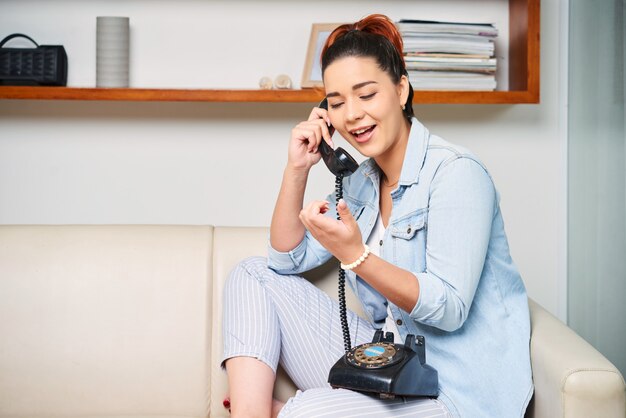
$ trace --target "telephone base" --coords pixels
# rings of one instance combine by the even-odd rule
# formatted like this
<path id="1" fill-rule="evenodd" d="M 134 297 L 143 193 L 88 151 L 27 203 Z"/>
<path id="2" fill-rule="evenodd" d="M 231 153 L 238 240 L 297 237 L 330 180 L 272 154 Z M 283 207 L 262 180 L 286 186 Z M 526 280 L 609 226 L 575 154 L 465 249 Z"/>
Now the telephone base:
<path id="1" fill-rule="evenodd" d="M 328 381 L 332 387 L 346 389 L 379 395 L 381 399 L 390 399 L 396 396 L 427 397 L 433 398 L 438 396 L 438 372 L 425 362 L 425 349 L 423 336 L 408 335 L 404 345 L 393 343 L 393 335 L 389 332 L 387 336 L 382 336 L 382 331 L 377 331 L 372 342 L 355 347 L 338 360 L 329 373 Z"/>

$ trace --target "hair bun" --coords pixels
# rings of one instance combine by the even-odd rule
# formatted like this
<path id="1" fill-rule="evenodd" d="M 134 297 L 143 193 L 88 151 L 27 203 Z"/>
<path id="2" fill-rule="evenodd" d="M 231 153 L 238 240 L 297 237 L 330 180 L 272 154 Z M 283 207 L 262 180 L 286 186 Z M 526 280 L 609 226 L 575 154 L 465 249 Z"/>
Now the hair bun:
<path id="1" fill-rule="evenodd" d="M 327 48 L 331 46 L 337 39 L 351 31 L 361 31 L 385 37 L 394 45 L 400 56 L 403 56 L 403 42 L 402 37 L 394 22 L 388 17 L 382 14 L 372 14 L 352 24 L 345 24 L 338 27 L 331 33 L 322 51 L 322 57 Z"/>
<path id="2" fill-rule="evenodd" d="M 403 55 L 403 42 L 402 37 L 394 22 L 386 16 L 381 14 L 372 14 L 362 19 L 354 24 L 355 29 L 374 34 L 383 36 L 391 41 L 398 51 L 401 56 Z"/>

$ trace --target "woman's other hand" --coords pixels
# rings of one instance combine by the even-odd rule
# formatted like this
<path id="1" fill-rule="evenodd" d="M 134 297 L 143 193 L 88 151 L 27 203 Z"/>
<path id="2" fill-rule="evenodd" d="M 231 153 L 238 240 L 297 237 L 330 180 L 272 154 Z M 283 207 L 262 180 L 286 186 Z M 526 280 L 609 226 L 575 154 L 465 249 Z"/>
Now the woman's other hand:
<path id="1" fill-rule="evenodd" d="M 340 216 L 341 220 L 337 220 L 323 215 L 329 210 L 328 201 L 314 201 L 301 210 L 299 217 L 301 221 L 312 235 L 332 254 L 343 263 L 351 263 L 359 257 L 363 252 L 364 247 L 360 230 L 345 201 L 342 199 L 337 206 L 337 210 Z"/>
<path id="2" fill-rule="evenodd" d="M 288 153 L 288 164 L 294 169 L 307 171 L 320 160 L 321 156 L 318 150 L 318 146 L 322 140 L 333 146 L 329 129 L 329 118 L 326 110 L 321 108 L 314 107 L 307 121 L 301 122 L 295 127 L 292 130 Z"/>

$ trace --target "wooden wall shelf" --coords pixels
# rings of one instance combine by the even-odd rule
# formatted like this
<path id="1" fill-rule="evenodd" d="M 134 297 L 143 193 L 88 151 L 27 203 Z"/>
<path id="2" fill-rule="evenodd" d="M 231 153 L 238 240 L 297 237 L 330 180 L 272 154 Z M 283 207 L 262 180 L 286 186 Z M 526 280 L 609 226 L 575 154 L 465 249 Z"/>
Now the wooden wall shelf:
<path id="1" fill-rule="evenodd" d="M 418 104 L 498 104 L 539 103 L 540 97 L 540 0 L 509 0 L 509 91 L 415 91 L 413 103 Z M 0 86 L 0 99 L 61 100 L 122 101 L 250 102 L 319 102 L 323 96 L 323 91 L 316 89 L 288 90 L 238 90 L 216 89 L 151 89 L 145 88 L 97 88 Z"/>
<path id="2" fill-rule="evenodd" d="M 231 90 L 209 89 L 153 89 L 131 88 L 83 88 L 61 87 L 24 87 L 20 86 L 8 87 L 0 87 L 0 98 L 27 99 L 78 100 L 144 101 L 194 101 L 217 102 L 312 102 L 321 100 L 324 92 L 311 89 L 307 90 Z"/>
<path id="3" fill-rule="evenodd" d="M 115 101 L 161 101 L 184 102 L 290 102 L 315 103 L 320 101 L 323 97 L 323 92 L 319 90 L 308 89 L 298 90 L 211 90 L 159 89 L 111 88 L 34 87 L 16 86 L 0 87 L 0 99 L 62 100 Z M 464 91 L 415 91 L 413 104 L 472 104 L 479 103 L 488 104 L 537 103 L 535 96 L 525 91 L 469 92 Z"/>

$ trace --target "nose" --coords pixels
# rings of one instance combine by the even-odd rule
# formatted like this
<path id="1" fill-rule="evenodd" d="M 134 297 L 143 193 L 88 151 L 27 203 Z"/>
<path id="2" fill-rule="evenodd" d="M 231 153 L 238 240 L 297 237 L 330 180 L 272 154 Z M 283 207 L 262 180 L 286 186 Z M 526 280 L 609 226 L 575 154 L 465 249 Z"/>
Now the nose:
<path id="1" fill-rule="evenodd" d="M 348 100 L 346 103 L 347 110 L 346 115 L 349 122 L 357 121 L 363 118 L 364 114 L 363 110 L 358 101 L 352 100 Z"/>

